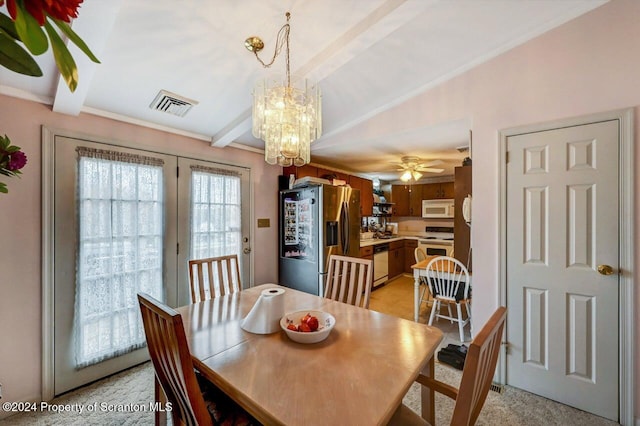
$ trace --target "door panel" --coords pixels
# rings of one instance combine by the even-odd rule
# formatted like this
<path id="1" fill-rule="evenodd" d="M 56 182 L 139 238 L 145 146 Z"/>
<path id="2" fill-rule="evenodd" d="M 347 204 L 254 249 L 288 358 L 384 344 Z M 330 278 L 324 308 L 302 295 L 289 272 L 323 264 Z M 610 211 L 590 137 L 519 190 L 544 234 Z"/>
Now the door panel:
<path id="1" fill-rule="evenodd" d="M 54 350 L 54 391 L 56 395 L 148 360 L 147 348 L 142 348 L 95 363 L 91 360 L 89 366 L 79 366 L 86 363 L 75 348 L 74 323 L 75 312 L 88 311 L 88 321 L 76 331 L 76 336 L 100 348 L 113 344 L 126 329 L 118 326 L 117 316 L 135 316 L 137 304 L 129 280 L 133 274 L 143 273 L 145 259 L 132 259 L 131 253 L 140 253 L 137 249 L 126 244 L 112 244 L 112 239 L 119 239 L 122 235 L 121 229 L 127 228 L 127 235 L 144 235 L 134 245 L 143 244 L 145 229 L 131 230 L 138 223 L 135 219 L 125 224 L 121 221 L 124 211 L 114 207 L 111 215 L 106 217 L 97 210 L 95 214 L 87 214 L 86 222 L 100 222 L 106 233 L 98 238 L 80 235 L 79 212 L 77 193 L 79 168 L 76 147 L 113 151 L 124 154 L 151 156 L 164 162 L 162 169 L 165 211 L 163 218 L 166 223 L 175 223 L 175 202 L 175 157 L 56 136 L 55 141 L 55 192 L 54 237 L 55 243 Z M 175 247 L 176 241 L 175 227 L 165 226 L 163 233 L 162 273 L 164 300 L 171 304 L 175 303 L 175 252 L 166 247 Z M 110 298 L 113 311 L 103 312 L 104 303 L 92 303 L 77 296 L 76 279 L 76 267 L 83 276 L 93 280 L 103 291 L 96 292 L 98 297 Z M 85 253 L 85 259 L 77 266 L 76 255 L 83 256 L 83 251 L 78 248 L 79 241 L 87 245 L 87 238 L 92 238 L 88 244 L 96 246 Z M 89 197 L 89 204 L 110 203 L 109 199 Z M 104 252 L 100 248 L 106 242 L 109 248 Z M 85 300 L 84 306 L 79 306 L 79 300 Z M 86 223 L 86 228 L 92 228 L 91 223 Z"/>
<path id="2" fill-rule="evenodd" d="M 94 359 L 88 362 L 89 366 L 81 366 L 74 348 L 74 320 L 77 312 L 88 309 L 90 314 L 103 304 L 91 299 L 78 309 L 76 281 L 76 271 L 88 265 L 90 275 L 104 277 L 98 283 L 104 291 L 99 294 L 111 298 L 116 295 L 111 305 L 116 307 L 112 314 L 99 311 L 99 316 L 105 320 L 96 326 L 85 327 L 83 336 L 101 348 L 102 342 L 112 342 L 128 332 L 126 327 L 113 327 L 124 316 L 136 319 L 139 315 L 135 293 L 145 290 L 145 285 L 162 280 L 160 295 L 154 295 L 172 307 L 189 303 L 188 277 L 186 263 L 189 251 L 191 230 L 190 209 L 190 173 L 183 173 L 179 183 L 187 188 L 182 190 L 183 198 L 179 198 L 177 170 L 179 160 L 187 172 L 191 165 L 230 170 L 240 176 L 241 189 L 231 222 L 236 231 L 243 286 L 251 286 L 250 223 L 251 208 L 250 173 L 248 169 L 218 165 L 208 162 L 183 159 L 176 156 L 57 136 L 54 142 L 55 191 L 54 220 L 54 322 L 52 326 L 54 345 L 54 395 L 60 394 L 148 360 L 148 352 L 145 346 L 123 354 L 116 351 L 102 361 Z M 161 214 L 155 216 L 163 233 L 160 250 L 153 244 L 154 253 L 161 251 L 161 255 L 136 257 L 138 253 L 152 252 L 144 241 L 158 237 L 140 213 L 154 203 L 142 193 L 136 193 L 130 200 L 139 207 L 114 206 L 106 216 L 98 209 L 96 214 L 85 214 L 83 222 L 88 229 L 98 222 L 108 230 L 103 241 L 96 239 L 96 249 L 87 251 L 91 258 L 83 257 L 77 267 L 76 253 L 82 254 L 78 244 L 86 244 L 86 237 L 80 235 L 78 185 L 78 163 L 76 150 L 79 146 L 93 149 L 161 160 L 161 175 L 163 191 Z M 136 179 L 113 182 L 113 197 L 88 197 L 88 205 L 110 203 L 118 199 L 118 192 L 144 189 L 150 177 L 141 172 Z M 142 286 L 134 290 L 128 285 L 126 277 L 139 272 L 144 275 L 148 269 L 156 271 L 147 277 Z M 125 227 L 127 236 L 132 232 L 137 236 L 134 243 L 112 243 L 121 239 Z M 205 206 L 212 209 L 229 207 L 224 201 Z M 110 322 L 112 328 L 106 333 L 99 327 Z M 144 344 L 144 333 L 138 330 L 138 336 Z M 177 254 L 178 241 L 183 250 Z M 109 248 L 104 251 L 98 250 L 102 245 Z M 216 221 L 225 215 L 214 215 Z M 132 265 L 137 263 L 139 267 L 132 271 Z M 157 272 L 160 261 L 162 273 Z M 178 228 L 184 235 L 179 238 Z"/>
<path id="3" fill-rule="evenodd" d="M 598 273 L 598 265 L 607 264 L 618 270 L 618 152 L 619 140 L 617 120 L 603 122 L 508 137 L 507 192 L 507 302 L 510 314 L 507 329 L 509 352 L 507 359 L 507 383 L 549 398 L 618 421 L 618 318 L 618 274 L 606 276 Z"/>
<path id="4" fill-rule="evenodd" d="M 178 262 L 178 305 L 190 304 L 190 294 L 188 276 L 188 259 L 200 258 L 234 254 L 238 255 L 242 285 L 245 289 L 251 286 L 252 242 L 250 216 L 251 208 L 250 183 L 250 171 L 247 169 L 180 157 L 178 161 L 179 172 L 178 187 L 178 231 L 179 239 Z M 208 182 L 210 187 L 205 187 Z"/>

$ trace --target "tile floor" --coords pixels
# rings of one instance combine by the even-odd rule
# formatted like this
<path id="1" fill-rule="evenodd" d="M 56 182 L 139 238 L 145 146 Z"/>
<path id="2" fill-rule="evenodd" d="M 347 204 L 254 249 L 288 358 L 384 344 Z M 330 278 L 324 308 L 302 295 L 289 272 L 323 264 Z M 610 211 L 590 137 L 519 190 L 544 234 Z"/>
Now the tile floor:
<path id="1" fill-rule="evenodd" d="M 370 309 L 410 320 L 413 320 L 414 314 L 414 282 L 413 277 L 406 275 L 402 275 L 388 282 L 384 285 L 377 288 L 372 291 L 370 302 Z M 442 319 L 435 319 L 433 325 L 441 329 L 445 335 L 440 347 L 445 347 L 451 343 L 461 345 L 458 328 L 458 324 Z M 419 321 L 426 324 L 428 322 L 431 306 L 424 303 L 420 307 Z M 471 339 L 469 323 L 464 328 L 465 343 L 470 343 Z"/>

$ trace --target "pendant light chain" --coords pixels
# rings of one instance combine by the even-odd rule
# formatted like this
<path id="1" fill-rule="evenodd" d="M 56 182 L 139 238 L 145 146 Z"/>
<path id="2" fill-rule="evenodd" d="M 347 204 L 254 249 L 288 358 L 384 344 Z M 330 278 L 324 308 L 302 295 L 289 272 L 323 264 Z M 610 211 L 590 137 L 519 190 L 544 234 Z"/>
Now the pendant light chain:
<path id="1" fill-rule="evenodd" d="M 277 35 L 276 42 L 276 47 L 273 55 L 269 63 L 265 63 L 258 55 L 258 50 L 254 50 L 253 52 L 258 61 L 261 63 L 264 68 L 270 68 L 274 63 L 277 57 L 281 52 L 283 46 L 286 46 L 286 71 L 287 87 L 290 87 L 290 65 L 289 42 L 290 26 L 289 22 L 291 14 L 288 11 L 286 14 L 287 23 L 282 26 Z"/>

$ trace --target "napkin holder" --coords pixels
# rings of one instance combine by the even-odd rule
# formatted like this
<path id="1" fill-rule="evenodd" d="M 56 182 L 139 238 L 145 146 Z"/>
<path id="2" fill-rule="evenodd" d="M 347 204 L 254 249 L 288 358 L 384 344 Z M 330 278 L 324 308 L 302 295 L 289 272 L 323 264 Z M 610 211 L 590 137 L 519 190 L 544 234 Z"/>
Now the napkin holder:
<path id="1" fill-rule="evenodd" d="M 285 290 L 278 288 L 271 288 L 262 291 L 258 299 L 250 311 L 241 323 L 241 328 L 249 332 L 256 334 L 268 334 L 276 332 L 280 330 L 280 320 L 284 315 L 284 296 Z"/>

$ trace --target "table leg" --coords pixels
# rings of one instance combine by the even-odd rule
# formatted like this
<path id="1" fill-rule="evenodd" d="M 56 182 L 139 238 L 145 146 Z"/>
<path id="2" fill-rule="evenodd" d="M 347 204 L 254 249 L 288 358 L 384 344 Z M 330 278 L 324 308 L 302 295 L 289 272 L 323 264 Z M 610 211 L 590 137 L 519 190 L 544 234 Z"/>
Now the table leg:
<path id="1" fill-rule="evenodd" d="M 432 389 L 425 386 L 421 386 L 421 412 L 422 418 L 426 420 L 430 425 L 435 425 L 435 391 Z M 435 352 L 421 373 L 428 377 L 434 377 L 435 371 Z"/>
<path id="2" fill-rule="evenodd" d="M 420 277 L 418 269 L 414 269 L 414 321 L 417 322 L 419 321 L 420 299 Z"/>

